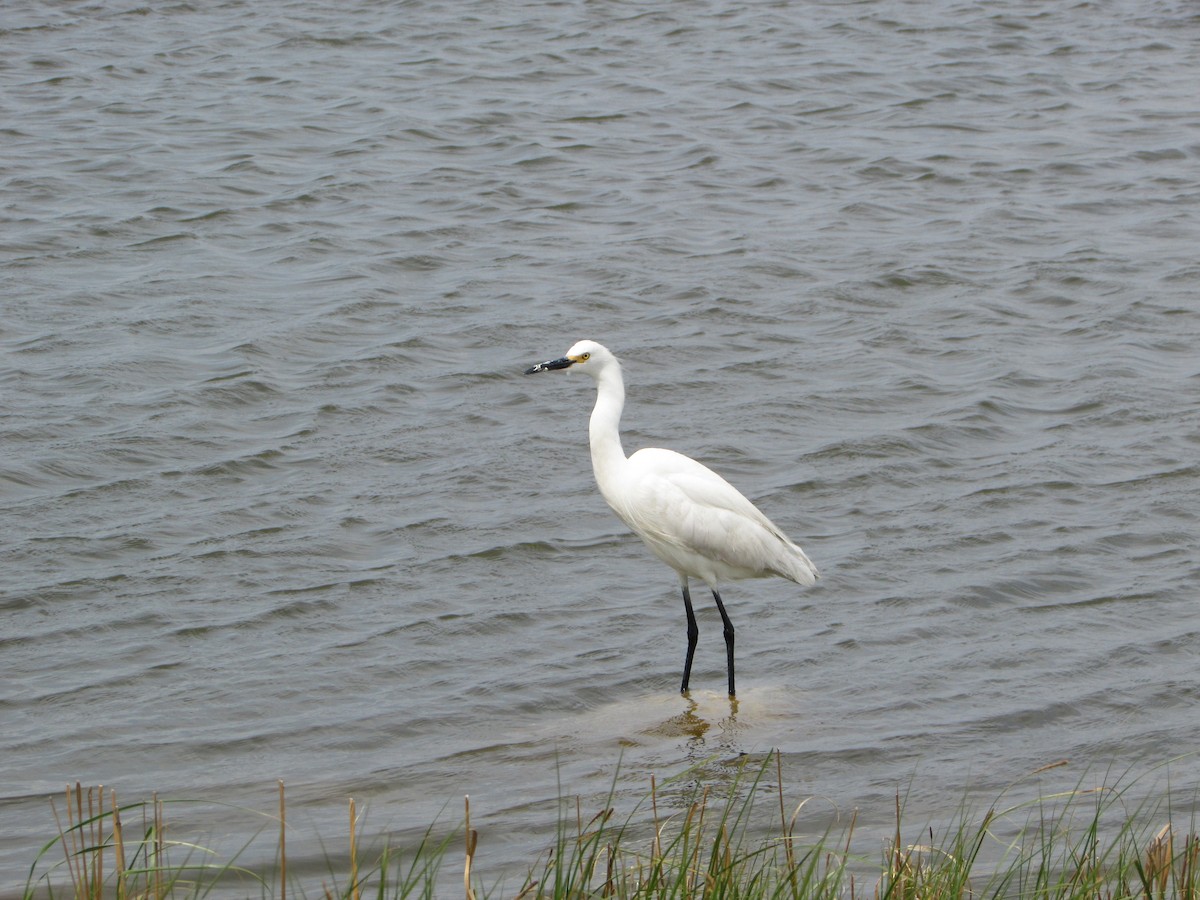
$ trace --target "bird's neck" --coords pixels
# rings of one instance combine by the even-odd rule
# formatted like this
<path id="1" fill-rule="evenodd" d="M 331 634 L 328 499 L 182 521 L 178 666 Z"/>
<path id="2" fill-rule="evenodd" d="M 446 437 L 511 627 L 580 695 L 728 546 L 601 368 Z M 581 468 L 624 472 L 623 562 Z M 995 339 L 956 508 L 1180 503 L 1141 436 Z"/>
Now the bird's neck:
<path id="1" fill-rule="evenodd" d="M 619 426 L 625 398 L 624 386 L 619 369 L 614 367 L 603 373 L 597 383 L 597 400 L 590 418 L 589 433 L 591 454 L 595 476 L 602 493 L 608 499 L 615 477 L 627 460 L 620 441 Z"/>

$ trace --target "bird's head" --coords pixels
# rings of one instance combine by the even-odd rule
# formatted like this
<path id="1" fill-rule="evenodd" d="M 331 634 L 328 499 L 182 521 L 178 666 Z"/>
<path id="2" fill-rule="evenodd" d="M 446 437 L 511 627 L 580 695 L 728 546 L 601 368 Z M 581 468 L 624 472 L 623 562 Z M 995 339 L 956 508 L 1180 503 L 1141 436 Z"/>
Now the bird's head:
<path id="1" fill-rule="evenodd" d="M 565 356 L 537 364 L 525 370 L 525 374 L 532 374 L 548 370 L 559 369 L 576 368 L 598 378 L 603 370 L 617 363 L 616 357 L 603 345 L 591 340 L 583 340 L 572 346 Z"/>

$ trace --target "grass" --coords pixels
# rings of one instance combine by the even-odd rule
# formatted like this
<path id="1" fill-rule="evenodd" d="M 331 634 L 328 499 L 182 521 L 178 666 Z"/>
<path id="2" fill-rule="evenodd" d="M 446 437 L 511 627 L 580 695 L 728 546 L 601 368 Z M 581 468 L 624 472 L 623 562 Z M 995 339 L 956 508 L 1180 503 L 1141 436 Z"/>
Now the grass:
<path id="1" fill-rule="evenodd" d="M 279 804 L 265 831 L 274 848 L 274 865 L 254 867 L 236 862 L 250 844 L 224 862 L 206 848 L 167 837 L 166 802 L 159 799 L 125 805 L 103 788 L 68 787 L 63 802 L 51 801 L 57 831 L 31 864 L 24 899 L 72 897 L 76 900 L 181 900 L 214 896 L 364 900 L 464 896 L 469 900 L 522 900 L 603 898 L 661 900 L 689 898 L 868 898 L 872 900 L 937 900 L 941 898 L 1178 898 L 1200 900 L 1200 850 L 1193 804 L 1183 825 L 1174 821 L 1169 801 L 1134 801 L 1138 779 L 1126 778 L 1011 803 L 1004 792 L 981 813 L 965 802 L 940 833 L 925 824 L 914 835 L 899 795 L 886 834 L 864 835 L 857 815 L 802 836 L 797 827 L 809 820 L 809 800 L 790 805 L 783 788 L 778 754 L 745 764 L 716 792 L 694 768 L 660 785 L 652 776 L 647 796 L 621 817 L 614 806 L 615 782 L 601 810 L 585 814 L 580 799 L 561 801 L 555 840 L 530 866 L 519 883 L 486 885 L 477 863 L 478 833 L 471 827 L 469 798 L 465 801 L 463 825 L 438 839 L 432 824 L 414 847 L 363 852 L 354 801 L 350 800 L 348 855 L 315 880 L 288 870 L 286 802 L 283 784 L 279 783 Z M 461 860 L 462 879 L 445 874 Z"/>

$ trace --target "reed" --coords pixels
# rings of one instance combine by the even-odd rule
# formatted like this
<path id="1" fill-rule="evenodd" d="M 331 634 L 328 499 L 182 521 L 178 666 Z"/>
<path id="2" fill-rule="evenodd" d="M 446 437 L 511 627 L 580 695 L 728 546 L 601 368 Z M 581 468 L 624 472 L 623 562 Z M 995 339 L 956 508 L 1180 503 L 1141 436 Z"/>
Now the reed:
<path id="1" fill-rule="evenodd" d="M 24 898 L 69 896 L 78 900 L 100 900 L 109 896 L 122 900 L 160 900 L 198 895 L 199 887 L 236 871 L 259 881 L 258 874 L 237 867 L 234 860 L 221 863 L 214 861 L 211 853 L 194 844 L 167 839 L 165 804 L 155 793 L 150 801 L 120 805 L 116 791 L 101 786 L 84 788 L 79 782 L 66 787 L 64 812 L 60 815 L 55 797 L 49 801 L 58 833 L 41 848 L 31 867 L 24 894 Z M 63 861 L 40 872 L 56 849 L 63 854 Z"/>
<path id="2" fill-rule="evenodd" d="M 980 814 L 965 800 L 941 832 L 922 824 L 914 841 L 903 797 L 897 794 L 886 834 L 864 834 L 857 814 L 802 836 L 811 798 L 792 805 L 784 791 L 778 754 L 743 764 L 715 791 L 695 768 L 662 782 L 652 775 L 648 794 L 623 815 L 616 813 L 616 779 L 599 811 L 586 812 L 580 799 L 562 798 L 554 843 L 535 859 L 517 884 L 485 886 L 477 855 L 479 835 L 471 826 L 470 800 L 465 798 L 462 828 L 435 840 L 432 824 L 415 847 L 402 852 L 387 846 L 364 857 L 355 802 L 350 801 L 350 841 L 344 881 L 334 863 L 316 886 L 288 867 L 286 801 L 283 782 L 278 785 L 278 813 L 266 818 L 277 826 L 274 866 L 266 869 L 236 863 L 248 844 L 230 860 L 220 861 L 208 849 L 167 836 L 166 803 L 156 796 L 147 802 L 122 805 L 112 789 L 68 786 L 63 808 L 56 797 L 50 803 L 58 831 L 37 854 L 26 881 L 25 899 L 69 897 L 75 900 L 181 900 L 209 895 L 273 898 L 320 897 L 329 900 L 395 900 L 455 896 L 533 900 L 744 898 L 907 900 L 982 898 L 1200 900 L 1200 849 L 1193 803 L 1183 824 L 1174 821 L 1169 801 L 1134 800 L 1134 778 L 1090 788 L 1080 782 L 1070 790 L 1006 804 L 1006 790 Z M 456 890 L 441 876 L 442 862 L 463 846 L 462 880 Z"/>

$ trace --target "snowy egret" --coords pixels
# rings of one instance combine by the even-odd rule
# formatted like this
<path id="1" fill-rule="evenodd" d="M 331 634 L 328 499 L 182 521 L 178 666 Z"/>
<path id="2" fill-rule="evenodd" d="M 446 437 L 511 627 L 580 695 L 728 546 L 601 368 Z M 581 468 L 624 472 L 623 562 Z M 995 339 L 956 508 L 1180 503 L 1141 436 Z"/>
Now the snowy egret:
<path id="1" fill-rule="evenodd" d="M 573 345 L 565 356 L 529 367 L 524 374 L 575 367 L 591 375 L 597 385 L 597 399 L 590 419 L 589 436 L 594 475 L 602 496 L 618 517 L 644 541 L 653 554 L 677 572 L 680 581 L 688 623 L 688 642 L 681 691 L 687 693 L 698 630 L 689 590 L 689 578 L 702 579 L 711 590 L 724 624 L 729 695 L 735 695 L 734 629 L 717 588 L 723 581 L 777 575 L 803 585 L 812 585 L 819 573 L 805 553 L 733 486 L 710 469 L 688 457 L 667 449 L 645 448 L 626 458 L 618 428 L 626 394 L 618 359 L 603 345 L 586 339 Z"/>

